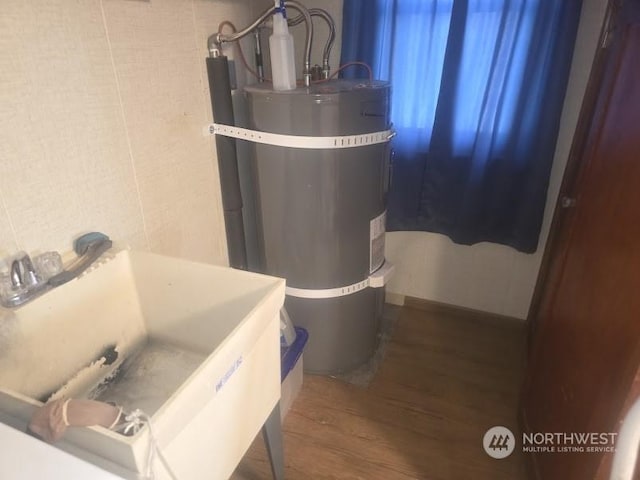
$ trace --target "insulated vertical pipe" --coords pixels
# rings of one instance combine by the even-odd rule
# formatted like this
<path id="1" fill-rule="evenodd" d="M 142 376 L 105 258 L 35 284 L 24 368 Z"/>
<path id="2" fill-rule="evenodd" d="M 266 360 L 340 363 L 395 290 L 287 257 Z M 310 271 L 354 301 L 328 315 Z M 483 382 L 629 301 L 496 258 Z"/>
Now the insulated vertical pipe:
<path id="1" fill-rule="evenodd" d="M 231 267 L 247 270 L 247 259 L 242 209 L 242 199 L 239 179 L 235 139 L 220 135 L 216 135 L 216 144 L 227 241 L 229 262 Z M 214 123 L 235 126 L 232 101 L 228 62 L 226 56 L 219 56 L 206 59 L 212 109 Z"/>

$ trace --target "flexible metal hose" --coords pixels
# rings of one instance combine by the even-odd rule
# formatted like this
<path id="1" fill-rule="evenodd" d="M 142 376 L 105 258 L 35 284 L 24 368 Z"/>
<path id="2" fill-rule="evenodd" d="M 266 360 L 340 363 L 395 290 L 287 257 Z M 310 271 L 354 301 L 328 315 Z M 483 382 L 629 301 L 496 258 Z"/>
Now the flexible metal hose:
<path id="1" fill-rule="evenodd" d="M 328 12 L 320 8 L 312 8 L 308 10 L 311 17 L 317 16 L 321 18 L 326 22 L 329 29 L 329 36 L 325 45 L 323 53 L 323 76 L 325 79 L 329 77 L 330 69 L 329 61 L 332 48 L 335 41 L 336 31 L 334 20 Z M 303 15 L 298 16 L 289 20 L 288 23 L 291 26 L 296 26 L 305 20 Z"/>
<path id="2" fill-rule="evenodd" d="M 286 0 L 284 3 L 286 7 L 290 7 L 298 11 L 304 18 L 306 25 L 306 33 L 305 52 L 303 72 L 303 77 L 305 86 L 309 86 L 311 81 L 311 50 L 313 34 L 313 25 L 309 11 L 306 7 L 296 0 Z"/>
<path id="3" fill-rule="evenodd" d="M 270 7 L 263 12 L 248 26 L 234 33 L 228 34 L 217 33 L 208 37 L 208 47 L 211 57 L 217 57 L 220 53 L 222 43 L 237 41 L 248 35 L 262 24 L 272 15 L 279 10 L 274 7 Z M 307 29 L 306 34 L 305 50 L 303 64 L 303 78 L 306 86 L 310 86 L 311 76 L 311 49 L 313 33 L 313 26 L 309 10 L 299 2 L 295 0 L 286 0 L 284 3 L 286 7 L 292 8 L 300 13 L 306 24 Z"/>
<path id="4" fill-rule="evenodd" d="M 214 57 L 218 56 L 222 43 L 227 43 L 240 40 L 241 39 L 250 33 L 267 20 L 270 16 L 274 14 L 277 9 L 274 7 L 269 7 L 257 17 L 255 21 L 245 28 L 230 34 L 215 33 L 208 37 L 208 48 L 211 56 Z"/>

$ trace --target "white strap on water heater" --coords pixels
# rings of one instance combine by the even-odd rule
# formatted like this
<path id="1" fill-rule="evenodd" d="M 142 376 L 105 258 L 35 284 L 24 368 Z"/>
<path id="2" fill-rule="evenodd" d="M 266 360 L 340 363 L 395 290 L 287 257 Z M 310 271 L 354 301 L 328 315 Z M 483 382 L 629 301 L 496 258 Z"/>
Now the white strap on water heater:
<path id="1" fill-rule="evenodd" d="M 286 147 L 308 149 L 327 149 L 350 148 L 385 143 L 389 142 L 395 135 L 395 131 L 389 130 L 356 135 L 323 137 L 278 134 L 258 131 L 227 125 L 212 123 L 205 128 L 205 135 L 221 135 L 257 143 Z"/>
<path id="2" fill-rule="evenodd" d="M 304 289 L 286 286 L 285 294 L 295 297 L 309 299 L 324 299 L 344 296 L 352 294 L 362 290 L 368 287 L 377 288 L 383 287 L 388 281 L 395 269 L 393 265 L 386 260 L 383 265 L 366 279 L 362 281 L 347 286 L 327 289 Z"/>

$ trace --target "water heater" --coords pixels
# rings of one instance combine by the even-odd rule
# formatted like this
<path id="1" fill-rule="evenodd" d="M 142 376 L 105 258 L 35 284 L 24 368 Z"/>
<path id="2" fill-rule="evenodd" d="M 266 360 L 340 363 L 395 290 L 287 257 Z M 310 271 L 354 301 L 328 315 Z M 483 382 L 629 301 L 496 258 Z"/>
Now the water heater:
<path id="1" fill-rule="evenodd" d="M 384 258 L 385 209 L 389 170 L 389 108 L 390 86 L 385 82 L 335 80 L 289 91 L 274 91 L 268 86 L 246 87 L 251 131 L 273 134 L 269 142 L 253 144 L 252 164 L 256 193 L 260 270 L 267 274 L 284 277 L 287 283 L 286 308 L 293 322 L 309 331 L 309 339 L 304 355 L 305 370 L 314 373 L 335 373 L 347 371 L 367 361 L 375 350 L 378 341 L 386 275 L 389 269 Z"/>

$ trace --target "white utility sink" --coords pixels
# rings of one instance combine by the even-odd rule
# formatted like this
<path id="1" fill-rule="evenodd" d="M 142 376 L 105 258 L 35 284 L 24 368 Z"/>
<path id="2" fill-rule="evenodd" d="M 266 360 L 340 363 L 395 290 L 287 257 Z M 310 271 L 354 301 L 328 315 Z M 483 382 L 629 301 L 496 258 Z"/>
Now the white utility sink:
<path id="1" fill-rule="evenodd" d="M 33 412 L 47 397 L 90 398 L 122 404 L 128 412 L 138 407 L 151 416 L 154 435 L 171 468 L 179 479 L 228 478 L 280 398 L 279 312 L 284 300 L 284 280 L 277 278 L 140 252 L 122 251 L 111 255 L 83 276 L 57 288 L 17 309 L 0 310 L 0 422 L 24 431 Z M 68 429 L 58 447 L 126 478 L 136 478 L 146 467 L 149 429 L 130 437 L 99 427 Z M 166 478 L 166 473 L 158 461 L 154 468 L 158 478 Z M 94 361 L 109 351 L 110 364 Z"/>

